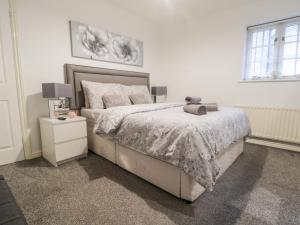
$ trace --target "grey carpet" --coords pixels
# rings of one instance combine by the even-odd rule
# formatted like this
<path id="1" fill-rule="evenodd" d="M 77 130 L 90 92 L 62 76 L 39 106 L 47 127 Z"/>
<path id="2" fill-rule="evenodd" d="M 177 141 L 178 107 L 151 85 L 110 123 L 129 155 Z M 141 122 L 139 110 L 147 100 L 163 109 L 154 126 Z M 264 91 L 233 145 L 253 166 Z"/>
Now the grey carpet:
<path id="1" fill-rule="evenodd" d="M 235 164 L 219 179 L 213 192 L 206 192 L 194 204 L 189 204 L 163 191 L 94 154 L 90 153 L 87 159 L 70 162 L 58 168 L 53 167 L 41 158 L 0 167 L 0 174 L 4 175 L 29 223 L 33 225 L 76 225 L 82 224 L 86 225 L 107 224 L 138 224 L 142 225 L 153 224 L 184 224 L 188 225 L 197 224 L 213 225 L 220 224 L 225 225 L 237 224 L 241 225 L 250 224 L 276 224 L 280 225 L 289 224 L 300 224 L 300 154 L 251 145 L 246 145 L 245 153 L 239 157 Z"/>

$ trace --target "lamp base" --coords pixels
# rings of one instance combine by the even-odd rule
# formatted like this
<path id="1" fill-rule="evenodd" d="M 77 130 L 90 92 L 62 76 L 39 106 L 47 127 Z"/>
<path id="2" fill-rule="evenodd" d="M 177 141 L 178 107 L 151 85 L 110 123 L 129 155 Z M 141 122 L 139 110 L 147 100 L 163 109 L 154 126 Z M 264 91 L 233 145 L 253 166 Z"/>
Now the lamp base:
<path id="1" fill-rule="evenodd" d="M 67 99 L 48 99 L 49 119 L 55 119 L 60 116 L 61 117 L 62 117 L 68 114 L 69 110 L 70 109 L 65 107 L 67 102 L 66 103 Z"/>
<path id="2" fill-rule="evenodd" d="M 51 119 L 55 119 L 55 101 L 56 101 L 58 100 L 48 99 L 48 103 L 49 117 Z"/>
<path id="3" fill-rule="evenodd" d="M 156 103 L 165 103 L 167 100 L 167 96 L 166 95 L 162 96 L 157 96 L 153 95 L 153 102 Z"/>

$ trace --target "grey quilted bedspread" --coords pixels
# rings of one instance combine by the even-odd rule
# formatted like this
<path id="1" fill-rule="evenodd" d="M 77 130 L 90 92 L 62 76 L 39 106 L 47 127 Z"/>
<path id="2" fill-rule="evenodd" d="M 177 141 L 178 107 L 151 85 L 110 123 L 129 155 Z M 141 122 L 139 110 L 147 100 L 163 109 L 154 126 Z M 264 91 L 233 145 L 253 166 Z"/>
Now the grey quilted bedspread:
<path id="1" fill-rule="evenodd" d="M 108 135 L 120 144 L 142 152 L 153 157 L 157 158 L 182 168 L 184 172 L 192 176 L 198 182 L 207 189 L 212 190 L 219 172 L 219 168 L 217 164 L 216 155 L 235 141 L 244 137 L 250 133 L 250 129 L 249 122 L 245 113 L 241 110 L 237 108 L 229 108 L 221 107 L 219 111 L 200 116 L 186 113 L 183 110 L 183 104 L 175 103 L 162 103 L 160 104 L 149 104 L 115 107 L 105 110 L 99 117 L 95 126 L 95 133 L 102 135 Z"/>

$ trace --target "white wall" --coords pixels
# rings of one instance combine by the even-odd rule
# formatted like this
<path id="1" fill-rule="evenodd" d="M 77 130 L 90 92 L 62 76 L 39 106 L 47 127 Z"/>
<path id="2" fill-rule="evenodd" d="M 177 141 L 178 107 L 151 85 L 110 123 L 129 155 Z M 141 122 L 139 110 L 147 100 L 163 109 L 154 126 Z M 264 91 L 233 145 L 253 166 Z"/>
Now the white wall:
<path id="1" fill-rule="evenodd" d="M 41 148 L 38 118 L 42 116 L 47 116 L 48 109 L 47 104 L 47 100 L 42 98 L 41 93 L 41 83 L 46 82 L 64 82 L 63 64 L 68 63 L 117 69 L 146 72 L 151 73 L 151 84 L 161 84 L 160 66 L 158 58 L 158 32 L 154 25 L 123 10 L 109 4 L 108 1 L 96 0 L 17 0 L 17 13 L 22 70 L 28 117 L 28 121 L 31 133 L 32 148 L 34 153 L 39 152 Z M 135 67 L 76 58 L 71 57 L 69 26 L 69 20 L 74 20 L 99 27 L 105 28 L 111 31 L 144 41 L 144 67 Z"/>
<path id="2" fill-rule="evenodd" d="M 189 20 L 184 24 L 175 24 L 166 29 L 163 35 L 163 70 L 164 74 L 167 78 L 168 92 L 168 99 L 171 101 L 176 100 L 183 100 L 186 95 L 199 95 L 207 102 L 213 101 L 225 105 L 233 105 L 237 104 L 263 106 L 292 107 L 300 107 L 300 82 L 245 83 L 238 83 L 242 78 L 244 62 L 244 54 L 246 35 L 246 26 L 297 15 L 300 15 L 300 0 L 266 0 L 258 3 L 250 4 L 246 5 L 226 11 L 216 13 L 204 18 Z"/>
<path id="3" fill-rule="evenodd" d="M 184 24 L 176 24 L 158 30 L 155 25 L 126 11 L 109 4 L 107 0 L 16 0 L 19 31 L 19 39 L 24 87 L 33 152 L 39 152 L 41 148 L 38 118 L 42 116 L 48 116 L 47 100 L 41 97 L 41 82 L 64 82 L 63 65 L 69 63 L 100 67 L 146 72 L 151 73 L 151 84 L 168 84 L 169 100 L 182 100 L 187 95 L 201 95 L 205 101 L 214 101 L 224 105 L 232 105 L 237 104 L 288 107 L 300 107 L 300 82 L 246 83 L 239 83 L 242 77 L 244 53 L 246 34 L 246 26 L 276 19 L 300 14 L 300 0 L 267 0 L 222 12 L 218 12 L 207 17 L 191 20 Z M 144 64 L 142 68 L 82 59 L 71 57 L 69 27 L 68 20 L 74 20 L 99 27 L 144 41 Z"/>

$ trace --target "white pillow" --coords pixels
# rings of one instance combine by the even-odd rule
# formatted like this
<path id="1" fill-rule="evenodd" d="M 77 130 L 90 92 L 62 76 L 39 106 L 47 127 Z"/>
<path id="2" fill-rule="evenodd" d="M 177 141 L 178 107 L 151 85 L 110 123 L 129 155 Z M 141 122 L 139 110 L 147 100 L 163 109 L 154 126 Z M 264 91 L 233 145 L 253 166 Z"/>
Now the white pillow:
<path id="1" fill-rule="evenodd" d="M 143 95 L 145 96 L 145 100 L 150 103 L 153 103 L 152 99 L 147 86 L 143 85 L 132 85 L 130 86 L 122 85 L 124 92 L 127 96 L 138 95 Z"/>
<path id="2" fill-rule="evenodd" d="M 129 98 L 124 92 L 120 84 L 110 83 L 102 83 L 86 81 L 82 81 L 83 90 L 87 91 L 87 95 L 89 107 L 94 109 L 97 108 L 105 108 L 103 103 L 102 96 L 105 95 L 121 95 L 124 100 L 124 105 L 130 105 L 131 103 Z"/>

